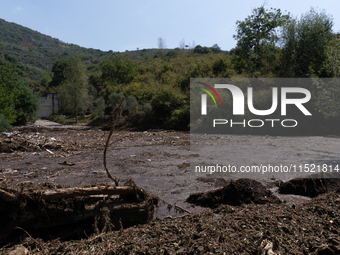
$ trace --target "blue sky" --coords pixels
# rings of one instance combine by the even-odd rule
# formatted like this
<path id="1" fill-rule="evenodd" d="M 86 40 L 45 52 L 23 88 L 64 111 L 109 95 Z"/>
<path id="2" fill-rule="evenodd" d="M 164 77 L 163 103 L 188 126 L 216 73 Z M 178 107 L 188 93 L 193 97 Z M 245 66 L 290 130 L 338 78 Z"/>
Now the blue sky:
<path id="1" fill-rule="evenodd" d="M 236 42 L 233 38 L 235 31 L 235 24 L 237 20 L 244 20 L 251 12 L 253 8 L 261 6 L 265 0 L 240 0 L 236 1 L 218 0 L 203 1 L 199 0 L 87 0 L 1 0 L 0 18 L 16 23 L 59 39 L 64 42 L 76 44 L 84 47 L 98 49 L 106 51 L 110 50 L 117 51 L 133 50 L 147 48 L 157 48 L 157 38 L 162 37 L 166 42 L 166 48 L 174 48 L 179 47 L 179 43 L 184 39 L 186 44 L 208 46 L 217 44 L 224 50 L 229 50 L 235 46 Z M 297 0 L 266 0 L 266 7 L 279 8 L 283 11 L 287 10 L 295 17 L 299 17 L 310 10 L 310 7 L 318 8 L 333 16 L 334 25 L 333 29 L 335 32 L 340 31 L 340 18 L 338 13 L 340 9 L 340 0 L 311 0 L 307 1 Z"/>

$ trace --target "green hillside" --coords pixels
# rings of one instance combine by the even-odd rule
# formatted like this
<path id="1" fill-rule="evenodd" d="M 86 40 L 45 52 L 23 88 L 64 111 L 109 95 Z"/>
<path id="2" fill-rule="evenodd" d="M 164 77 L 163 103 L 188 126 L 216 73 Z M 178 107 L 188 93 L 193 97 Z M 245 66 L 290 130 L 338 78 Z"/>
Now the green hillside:
<path id="1" fill-rule="evenodd" d="M 58 39 L 41 33 L 20 25 L 0 19 L 0 63 L 11 63 L 16 66 L 18 74 L 25 80 L 29 82 L 31 88 L 35 91 L 43 89 L 46 83 L 50 81 L 52 75 L 51 71 L 54 62 L 64 59 L 71 55 L 77 55 L 89 69 L 89 75 L 95 72 L 100 62 L 120 53 L 111 51 L 106 52 L 96 49 L 80 47 L 80 46 L 63 42 Z M 137 51 L 126 51 L 123 54 L 137 61 L 141 59 L 152 57 L 159 51 L 156 49 L 144 49 Z"/>
<path id="2" fill-rule="evenodd" d="M 2 52 L 1 58 L 15 64 L 18 70 L 19 75 L 30 82 L 30 86 L 33 88 L 38 89 L 40 80 L 46 75 L 50 73 L 54 62 L 64 58 L 71 54 L 77 54 L 84 60 L 87 65 L 99 63 L 106 56 L 110 55 L 110 53 L 101 51 L 102 50 L 89 49 L 72 44 L 65 43 L 55 38 L 45 35 L 33 30 L 17 24 L 8 22 L 0 18 L 0 52 Z"/>
<path id="3" fill-rule="evenodd" d="M 0 63 L 16 67 L 14 71 L 33 91 L 39 91 L 41 95 L 48 93 L 60 93 L 64 98 L 64 103 L 73 90 L 74 97 L 81 97 L 70 101 L 79 101 L 80 105 L 58 110 L 64 115 L 91 116 L 92 123 L 110 122 L 113 110 L 124 94 L 126 99 L 123 108 L 121 124 L 142 127 L 155 127 L 177 129 L 189 129 L 190 78 L 236 78 L 240 77 L 261 78 L 304 78 L 308 77 L 335 78 L 340 77 L 340 68 L 338 64 L 340 60 L 340 42 L 332 31 L 333 23 L 331 17 L 323 12 L 318 12 L 312 9 L 299 19 L 284 15 L 279 10 L 273 9 L 267 10 L 262 7 L 253 9 L 253 15 L 248 16 L 244 21 L 235 21 L 237 28 L 233 37 L 237 40 L 237 47 L 228 51 L 221 51 L 217 44 L 210 46 L 197 45 L 194 49 L 144 49 L 122 53 L 84 48 L 73 44 L 69 44 L 16 24 L 0 20 Z M 335 84 L 326 84 L 320 83 L 309 88 L 312 94 L 311 107 L 317 123 L 338 122 L 340 115 L 339 85 Z M 258 109 L 267 109 L 271 102 L 271 86 L 260 88 L 253 97 Z M 282 29 L 282 34 L 274 35 L 275 29 Z M 85 82 L 78 84 L 79 79 Z M 78 91 L 77 85 L 83 89 Z"/>

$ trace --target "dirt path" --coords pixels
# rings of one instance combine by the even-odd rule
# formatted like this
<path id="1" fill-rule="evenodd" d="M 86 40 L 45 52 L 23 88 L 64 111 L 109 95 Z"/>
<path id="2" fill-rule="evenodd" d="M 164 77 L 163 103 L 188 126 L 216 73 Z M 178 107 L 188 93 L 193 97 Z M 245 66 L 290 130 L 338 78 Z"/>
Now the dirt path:
<path id="1" fill-rule="evenodd" d="M 34 123 L 32 123 L 25 126 L 32 127 L 38 127 L 55 128 L 63 128 L 80 129 L 88 129 L 92 127 L 88 126 L 81 126 L 67 125 L 59 124 L 59 123 L 48 120 L 39 119 Z"/>

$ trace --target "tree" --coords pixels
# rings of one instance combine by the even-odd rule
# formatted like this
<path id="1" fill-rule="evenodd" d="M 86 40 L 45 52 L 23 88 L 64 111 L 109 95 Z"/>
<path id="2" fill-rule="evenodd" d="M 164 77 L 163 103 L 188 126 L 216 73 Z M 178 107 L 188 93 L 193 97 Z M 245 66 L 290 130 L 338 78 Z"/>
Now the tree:
<path id="1" fill-rule="evenodd" d="M 229 66 L 229 65 L 226 59 L 220 58 L 213 62 L 212 69 L 215 76 L 217 76 L 225 71 Z"/>
<path id="2" fill-rule="evenodd" d="M 61 85 L 60 92 L 60 97 L 62 102 L 62 106 L 67 110 L 72 110 L 76 119 L 76 122 L 78 122 L 78 112 L 85 109 L 88 105 L 88 87 L 86 74 L 86 70 L 85 66 L 78 57 L 72 56 L 65 59 L 65 67 L 63 71 L 64 80 Z"/>
<path id="3" fill-rule="evenodd" d="M 291 20 L 284 26 L 282 38 L 282 59 L 283 69 L 289 70 L 292 75 L 299 77 L 305 77 L 310 76 L 311 73 L 316 73 L 317 75 L 326 76 L 326 74 L 322 72 L 323 63 L 327 57 L 327 47 L 329 47 L 331 38 L 333 37 L 332 30 L 333 22 L 331 16 L 327 15 L 324 11 L 318 12 L 312 8 L 309 12 L 302 16 L 300 20 L 294 19 Z"/>
<path id="4" fill-rule="evenodd" d="M 198 54 L 202 54 L 203 47 L 201 45 L 197 45 L 197 47 L 196 45 L 193 52 Z"/>
<path id="5" fill-rule="evenodd" d="M 0 111 L 6 118 L 9 122 L 10 123 L 14 123 L 16 120 L 15 103 L 16 97 L 14 92 L 16 89 L 18 82 L 19 79 L 16 73 L 14 68 L 3 65 L 0 68 Z"/>
<path id="6" fill-rule="evenodd" d="M 28 84 L 23 82 L 19 77 L 16 72 L 16 67 L 3 65 L 0 68 L 0 114 L 2 114 L 10 124 L 21 125 L 25 124 L 28 122 L 36 120 L 36 113 L 39 108 L 39 100 L 38 98 L 29 87 Z"/>
<path id="7" fill-rule="evenodd" d="M 100 66 L 100 68 L 102 72 L 100 79 L 102 83 L 104 83 L 110 81 L 115 81 L 120 84 L 126 84 L 132 81 L 133 79 L 137 74 L 135 70 L 135 66 L 131 60 L 127 57 L 121 55 L 117 55 L 117 56 L 112 57 L 107 61 L 103 61 Z"/>
<path id="8" fill-rule="evenodd" d="M 12 127 L 4 115 L 0 113 L 0 132 L 11 131 L 12 129 Z"/>
<path id="9" fill-rule="evenodd" d="M 67 62 L 64 58 L 63 60 L 59 60 L 54 62 L 52 68 L 52 79 L 50 83 L 49 84 L 50 91 L 51 91 L 54 93 L 58 92 L 57 91 L 58 86 L 62 84 L 65 79 L 64 71 L 66 67 Z"/>
<path id="10" fill-rule="evenodd" d="M 322 113 L 326 119 L 336 118 L 335 123 L 339 123 L 340 111 L 340 84 L 339 79 L 323 79 L 313 78 L 314 85 L 317 87 L 317 99 L 316 104 L 318 111 Z"/>
<path id="11" fill-rule="evenodd" d="M 181 53 L 184 54 L 185 52 L 186 45 L 185 40 L 183 37 L 182 39 L 179 43 L 179 49 L 181 49 Z"/>
<path id="12" fill-rule="evenodd" d="M 16 114 L 16 124 L 20 124 L 23 125 L 27 123 L 28 122 L 37 120 L 36 119 L 36 113 L 39 108 L 39 99 L 36 93 L 35 95 L 26 83 L 20 82 L 17 87 L 16 100 L 15 108 Z"/>
<path id="13" fill-rule="evenodd" d="M 182 39 L 179 43 L 179 48 L 183 50 L 185 49 L 185 44 L 186 46 L 185 41 L 185 40 L 183 37 Z"/>
<path id="14" fill-rule="evenodd" d="M 340 83 L 338 78 L 340 77 L 340 64 L 339 66 L 340 58 L 340 43 L 337 37 L 339 35 L 335 35 L 325 50 L 326 58 L 323 64 L 323 73 L 329 77 L 336 78 L 334 79 L 322 79 L 314 78 L 313 81 L 316 86 L 317 90 L 317 101 L 316 105 L 318 109 L 325 117 L 329 119 L 333 119 L 338 122 L 340 115 Z"/>
<path id="15" fill-rule="evenodd" d="M 193 52 L 199 54 L 206 54 L 210 53 L 211 50 L 207 47 L 206 46 L 202 47 L 201 45 L 198 45 L 195 47 Z"/>
<path id="16" fill-rule="evenodd" d="M 219 48 L 218 44 L 215 44 L 210 48 L 213 53 L 220 53 L 222 51 L 220 47 Z"/>
<path id="17" fill-rule="evenodd" d="M 189 47 L 190 49 L 194 49 L 196 46 L 195 40 L 194 42 L 193 40 L 191 45 L 189 42 Z"/>
<path id="18" fill-rule="evenodd" d="M 340 60 L 340 42 L 338 38 L 339 36 L 338 34 L 333 37 L 328 45 L 325 50 L 325 52 L 326 58 L 323 64 L 323 72 L 329 77 L 339 78 L 340 76 L 340 64 L 339 66 Z"/>
<path id="19" fill-rule="evenodd" d="M 255 67 L 258 68 L 261 62 L 261 58 L 265 50 L 268 49 L 268 45 L 275 43 L 278 39 L 275 31 L 278 27 L 282 27 L 289 19 L 289 15 L 283 15 L 280 9 L 271 8 L 270 10 L 266 10 L 263 5 L 261 7 L 253 9 L 252 15 L 248 16 L 244 21 L 236 21 L 237 28 L 236 30 L 237 34 L 233 36 L 237 41 L 237 46 L 239 50 L 241 56 L 248 61 L 254 62 Z"/>
<path id="20" fill-rule="evenodd" d="M 166 47 L 166 43 L 164 39 L 160 37 L 158 39 L 158 43 L 159 53 L 161 57 L 163 54 L 163 52 Z"/>

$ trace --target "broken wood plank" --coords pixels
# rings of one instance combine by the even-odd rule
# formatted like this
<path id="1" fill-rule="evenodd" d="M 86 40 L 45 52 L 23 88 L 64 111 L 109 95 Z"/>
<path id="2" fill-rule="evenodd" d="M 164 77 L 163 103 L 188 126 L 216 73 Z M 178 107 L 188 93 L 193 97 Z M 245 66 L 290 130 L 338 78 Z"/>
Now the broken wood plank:
<path id="1" fill-rule="evenodd" d="M 191 214 L 191 212 L 187 210 L 186 209 L 181 207 L 177 205 L 175 205 L 175 208 L 184 212 L 186 212 L 190 214 Z"/>
<path id="2" fill-rule="evenodd" d="M 70 188 L 51 190 L 44 191 L 43 193 L 37 193 L 37 195 L 40 195 L 42 199 L 49 200 L 53 199 L 66 198 L 70 198 L 78 196 L 103 195 L 101 194 L 112 195 L 124 195 L 131 194 L 142 193 L 143 191 L 141 189 L 139 190 L 129 186 L 117 186 L 113 187 L 109 186 L 97 186 L 99 187 L 81 188 Z"/>

